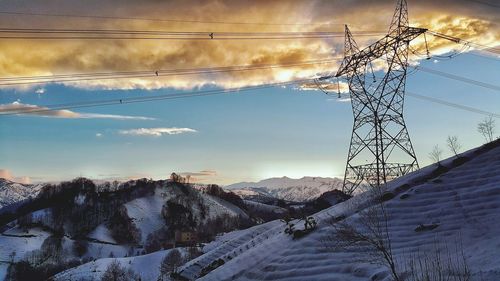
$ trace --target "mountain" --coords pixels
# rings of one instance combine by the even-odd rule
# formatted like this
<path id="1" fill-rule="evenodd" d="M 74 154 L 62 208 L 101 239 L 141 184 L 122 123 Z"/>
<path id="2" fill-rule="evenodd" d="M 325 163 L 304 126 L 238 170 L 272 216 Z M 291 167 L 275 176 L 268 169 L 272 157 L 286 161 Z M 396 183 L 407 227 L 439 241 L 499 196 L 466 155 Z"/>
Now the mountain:
<path id="1" fill-rule="evenodd" d="M 229 190 L 243 197 L 262 196 L 272 197 L 289 201 L 301 202 L 308 201 L 318 198 L 322 194 L 328 191 L 342 188 L 343 180 L 336 178 L 312 177 L 305 177 L 298 179 L 294 179 L 286 177 L 279 178 L 271 178 L 259 181 L 260 182 L 244 182 L 232 184 L 224 187 Z"/>
<path id="2" fill-rule="evenodd" d="M 302 221 L 292 221 L 296 228 L 286 232 L 286 223 L 277 220 L 255 226 L 245 230 L 230 232 L 204 247 L 204 254 L 182 266 L 179 271 L 184 280 L 328 280 L 359 281 L 363 280 L 386 281 L 393 280 L 390 268 L 384 264 L 384 259 L 376 259 L 382 255 L 362 239 L 350 245 L 352 237 L 376 237 L 377 229 L 365 227 L 371 210 L 379 210 L 382 201 L 387 220 L 383 216 L 373 217 L 370 225 L 382 225 L 376 222 L 386 222 L 387 232 L 383 232 L 391 241 L 390 248 L 396 262 L 395 271 L 399 274 L 430 274 L 436 277 L 419 279 L 403 278 L 407 280 L 471 280 L 500 281 L 500 226 L 497 222 L 500 211 L 500 140 L 497 141 L 429 166 L 392 181 L 380 193 L 369 191 L 358 194 L 346 201 L 312 215 L 318 226 L 305 230 Z M 363 236 L 345 236 L 353 231 Z"/>
<path id="3" fill-rule="evenodd" d="M 17 183 L 0 177 L 0 211 L 4 207 L 17 203 L 30 198 L 36 197 L 42 188 L 44 184 L 23 184 Z"/>

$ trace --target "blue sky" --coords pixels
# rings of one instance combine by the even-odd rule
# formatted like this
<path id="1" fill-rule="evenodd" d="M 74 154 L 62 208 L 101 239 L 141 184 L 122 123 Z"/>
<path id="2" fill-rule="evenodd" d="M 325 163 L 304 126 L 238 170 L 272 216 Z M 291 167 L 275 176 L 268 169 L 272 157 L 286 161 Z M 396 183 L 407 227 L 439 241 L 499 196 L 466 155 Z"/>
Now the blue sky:
<path id="1" fill-rule="evenodd" d="M 201 177 L 205 181 L 227 183 L 281 176 L 297 177 L 306 176 L 342 176 L 351 133 L 352 119 L 350 103 L 338 101 L 317 91 L 298 91 L 292 87 L 277 88 L 223 95 L 79 109 L 73 110 L 80 113 L 94 113 L 150 117 L 156 120 L 71 119 L 25 116 L 2 116 L 0 124 L 0 167 L 10 170 L 15 176 L 29 176 L 34 181 L 69 179 L 80 175 L 92 178 L 118 178 L 139 177 L 166 178 L 171 171 L 182 172 L 216 171 L 216 175 Z M 486 116 L 407 97 L 405 113 L 407 125 L 421 166 L 429 164 L 428 154 L 435 144 L 439 144 L 448 156 L 445 140 L 448 135 L 457 135 L 465 150 L 483 144 L 482 136 L 476 131 L 476 124 Z M 408 77 L 407 89 L 413 92 L 498 113 L 500 96 L 497 92 L 422 72 Z M 44 94 L 35 94 L 37 87 L 26 91 L 0 90 L 0 104 L 7 104 L 18 100 L 25 104 L 45 105 L 120 97 L 147 95 L 175 92 L 167 89 L 150 91 L 140 90 L 85 90 L 59 85 L 44 85 Z M 497 60 L 466 54 L 450 60 L 423 62 L 425 66 L 497 85 L 500 64 Z M 175 135 L 141 136 L 120 134 L 121 130 L 162 127 L 190 128 L 197 131 Z"/>
<path id="2" fill-rule="evenodd" d="M 387 30 L 394 12 L 395 0 L 311 1 L 240 1 L 236 0 L 176 1 L 145 0 L 137 2 L 56 0 L 10 0 L 0 2 L 0 11 L 11 11 L 0 16 L 0 27 L 91 30 L 174 31 L 193 32 L 208 39 L 141 40 L 129 39 L 81 40 L 2 39 L 0 43 L 0 79 L 11 77 L 146 70 L 150 77 L 83 81 L 75 83 L 6 87 L 0 85 L 0 111 L 21 107 L 30 108 L 88 101 L 153 96 L 197 90 L 242 87 L 309 78 L 328 69 L 335 72 L 340 63 L 297 65 L 293 67 L 192 75 L 154 76 L 155 70 L 163 70 L 250 65 L 278 65 L 343 57 L 343 24 L 349 24 L 360 48 L 376 40 Z M 295 85 L 212 96 L 54 111 L 51 116 L 20 115 L 0 116 L 0 176 L 26 182 L 65 180 L 80 176 L 96 179 L 167 178 L 171 172 L 190 174 L 199 181 L 225 184 L 242 181 L 254 181 L 270 177 L 343 176 L 352 127 L 351 105 L 316 91 L 297 90 Z M 457 37 L 483 45 L 500 46 L 499 11 L 478 2 L 458 0 L 429 1 L 408 1 L 410 25 Z M 485 116 L 406 96 L 405 109 L 406 122 L 420 165 L 430 164 L 428 154 L 437 143 L 449 157 L 445 142 L 447 136 L 456 134 L 464 150 L 483 144 L 483 139 L 475 127 Z M 406 80 L 408 91 L 499 114 L 500 92 L 417 71 Z M 465 53 L 450 60 L 420 61 L 426 67 L 498 85 L 499 56 L 486 58 L 477 54 Z M 327 31 L 338 36 L 279 40 L 217 40 L 222 31 L 237 34 L 248 32 L 308 32 Z M 442 55 L 461 49 L 461 45 L 429 35 L 427 41 L 432 54 Z M 425 52 L 425 42 L 421 36 L 411 43 L 420 53 Z M 214 40 L 207 38 L 212 31 L 216 35 Z M 361 36 L 360 31 L 377 34 Z M 28 36 L 21 32 L 8 36 Z"/>

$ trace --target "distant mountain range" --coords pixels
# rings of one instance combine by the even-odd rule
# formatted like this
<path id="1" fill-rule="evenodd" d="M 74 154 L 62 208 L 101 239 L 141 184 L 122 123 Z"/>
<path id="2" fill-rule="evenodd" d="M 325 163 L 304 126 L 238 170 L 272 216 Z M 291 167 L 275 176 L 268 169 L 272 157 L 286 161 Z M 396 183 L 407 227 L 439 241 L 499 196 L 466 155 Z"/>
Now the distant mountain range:
<path id="1" fill-rule="evenodd" d="M 0 177 L 0 209 L 6 206 L 31 198 L 36 197 L 44 185 L 45 184 L 23 184 L 17 183 Z"/>
<path id="2" fill-rule="evenodd" d="M 299 179 L 294 179 L 286 177 L 282 177 L 278 178 L 271 178 L 259 181 L 260 182 L 244 182 L 232 184 L 224 187 L 228 190 L 244 198 L 259 196 L 273 197 L 289 201 L 301 202 L 313 200 L 317 198 L 322 194 L 329 191 L 342 188 L 343 180 L 338 178 L 320 177 L 303 177 Z"/>

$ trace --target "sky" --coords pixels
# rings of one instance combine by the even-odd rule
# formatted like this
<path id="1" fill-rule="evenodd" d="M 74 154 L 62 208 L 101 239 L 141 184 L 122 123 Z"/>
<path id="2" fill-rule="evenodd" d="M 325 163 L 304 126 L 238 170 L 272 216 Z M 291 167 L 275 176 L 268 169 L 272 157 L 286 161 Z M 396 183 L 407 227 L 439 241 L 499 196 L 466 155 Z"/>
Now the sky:
<path id="1" fill-rule="evenodd" d="M 60 181 L 80 176 L 103 180 L 139 178 L 165 179 L 173 172 L 189 175 L 198 182 L 225 184 L 285 176 L 296 178 L 304 176 L 343 177 L 353 118 L 350 102 L 302 85 L 290 85 L 208 96 L 60 110 L 33 114 L 0 116 L 0 176 L 21 182 Z M 48 28 L 192 31 L 218 34 L 222 32 L 263 32 L 342 31 L 344 22 L 349 25 L 359 46 L 363 47 L 384 35 L 355 37 L 359 31 L 386 32 L 394 9 L 395 1 L 143 1 L 84 1 L 45 1 L 0 1 L 0 12 L 20 12 L 25 14 L 1 14 L 0 21 L 1 28 Z M 343 57 L 343 37 L 278 40 L 55 40 L 0 39 L 0 77 L 147 70 L 153 74 L 156 70 L 204 67 L 290 63 Z M 340 61 L 331 63 L 224 73 L 102 80 L 41 84 L 0 86 L 0 110 L 45 108 L 57 104 L 186 93 L 194 91 L 252 86 L 301 79 L 336 71 Z M 445 156 L 451 155 L 446 146 L 446 136 L 457 135 L 464 151 L 485 142 L 475 127 L 486 116 L 406 96 L 405 120 L 421 167 L 430 164 L 429 153 L 436 144 L 442 148 Z M 477 1 L 409 1 L 410 26 L 422 27 L 489 46 L 500 46 L 499 8 Z M 407 91 L 499 114 L 500 92 L 419 71 L 407 77 Z M 500 57 L 471 48 L 452 59 L 410 57 L 411 63 L 499 86 Z M 432 55 L 454 54 L 462 47 L 448 41 L 426 36 Z M 99 15 L 107 18 L 45 16 L 39 14 L 76 15 Z M 425 53 L 424 40 L 420 36 L 411 47 Z M 159 22 L 139 19 L 163 19 Z"/>

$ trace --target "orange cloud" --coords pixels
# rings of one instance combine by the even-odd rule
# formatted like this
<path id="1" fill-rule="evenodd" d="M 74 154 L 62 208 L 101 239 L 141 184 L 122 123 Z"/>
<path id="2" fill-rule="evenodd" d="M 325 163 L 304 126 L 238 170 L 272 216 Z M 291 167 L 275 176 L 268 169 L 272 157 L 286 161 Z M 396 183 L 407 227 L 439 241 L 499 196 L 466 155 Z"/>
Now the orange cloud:
<path id="1" fill-rule="evenodd" d="M 68 82 L 64 83 L 82 88 L 119 89 L 151 89 L 166 88 L 189 89 L 210 85 L 232 88 L 306 78 L 335 71 L 339 63 L 319 64 L 235 72 L 157 77 L 152 73 L 160 69 L 199 68 L 219 66 L 277 64 L 336 58 L 343 55 L 343 37 L 329 39 L 319 38 L 284 40 L 67 40 L 1 40 L 0 77 L 78 73 L 145 70 L 151 72 L 151 77 Z M 352 31 L 386 31 L 393 12 L 395 1 L 244 1 L 142 1 L 138 2 L 98 1 L 64 1 L 64 5 L 52 0 L 36 1 L 23 0 L 0 4 L 1 10 L 22 11 L 42 11 L 46 13 L 92 15 L 106 15 L 118 17 L 154 18 L 167 20 L 161 21 L 81 18 L 1 15 L 0 26 L 32 28 L 119 29 L 185 31 L 216 32 L 279 32 L 310 31 L 342 31 L 344 22 L 350 24 Z M 500 45 L 499 12 L 479 4 L 474 4 L 469 1 L 426 1 L 410 2 L 410 25 L 428 28 L 439 32 L 492 46 Z M 455 43 L 427 36 L 433 54 L 442 54 L 461 47 Z M 171 21 L 167 19 L 185 19 L 198 21 L 227 22 L 232 24 L 216 23 L 186 23 Z M 377 39 L 376 37 L 356 37 L 361 48 Z M 414 41 L 413 49 L 425 53 L 423 37 Z M 240 24 L 245 22 L 288 23 L 283 25 Z M 293 23 L 306 23 L 306 25 L 293 25 Z"/>
<path id="2" fill-rule="evenodd" d="M 30 178 L 26 176 L 22 176 L 18 177 L 14 176 L 10 170 L 6 169 L 0 169 L 0 178 L 3 178 L 12 181 L 24 184 L 29 184 L 31 183 L 31 179 Z"/>

